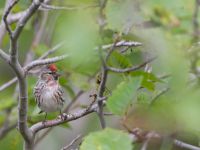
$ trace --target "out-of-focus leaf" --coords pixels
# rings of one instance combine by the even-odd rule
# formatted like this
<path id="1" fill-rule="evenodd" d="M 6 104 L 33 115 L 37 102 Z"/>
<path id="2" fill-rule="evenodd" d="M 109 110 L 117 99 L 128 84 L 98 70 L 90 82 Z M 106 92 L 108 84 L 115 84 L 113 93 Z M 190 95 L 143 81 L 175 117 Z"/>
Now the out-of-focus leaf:
<path id="1" fill-rule="evenodd" d="M 156 76 L 155 74 L 143 71 L 136 71 L 129 73 L 133 76 L 143 76 L 143 77 L 147 79 L 145 80 L 148 80 L 156 82 L 164 82 L 162 80 L 157 77 Z"/>
<path id="2" fill-rule="evenodd" d="M 17 101 L 14 100 L 10 98 L 7 98 L 0 101 L 1 102 L 0 109 L 1 110 L 3 110 L 11 107 L 17 104 Z"/>
<path id="3" fill-rule="evenodd" d="M 67 94 L 69 94 L 71 98 L 75 96 L 75 94 L 73 90 L 71 85 L 66 84 L 62 86 L 67 90 Z"/>
<path id="4" fill-rule="evenodd" d="M 98 31 L 98 27 L 94 20 L 92 16 L 91 17 L 92 12 L 88 12 L 86 11 L 82 12 L 77 12 L 69 13 L 69 14 L 61 16 L 61 20 L 59 22 L 58 27 L 56 31 L 55 40 L 61 41 L 65 41 L 65 45 L 63 47 L 61 51 L 65 53 L 70 56 L 68 58 L 61 62 L 64 70 L 65 69 L 75 71 L 83 74 L 87 74 L 90 75 L 100 67 L 100 63 L 99 59 L 98 52 L 95 48 L 98 44 L 99 36 Z M 63 20 L 63 17 L 67 19 Z"/>
<path id="5" fill-rule="evenodd" d="M 72 129 L 72 126 L 70 124 L 66 123 L 63 123 L 59 126 L 61 127 L 69 129 Z"/>
<path id="6" fill-rule="evenodd" d="M 0 146 L 2 150 L 4 149 L 7 150 L 18 150 L 23 149 L 23 141 L 20 134 L 17 130 L 15 130 L 11 131 L 8 135 L 9 136 L 7 136 L 1 140 L 0 141 Z"/>
<path id="7" fill-rule="evenodd" d="M 116 0 L 112 0 L 108 1 L 106 9 L 106 14 L 108 22 L 108 27 L 110 28 L 118 31 L 127 33 L 130 28 L 133 24 L 135 22 L 140 22 L 142 19 L 140 15 L 135 7 L 136 6 L 134 1 L 130 0 L 122 0 L 114 1 Z M 136 11 L 133 11 L 134 10 Z"/>
<path id="8" fill-rule="evenodd" d="M 145 91 L 140 91 L 142 90 L 138 91 L 137 96 L 137 103 L 142 104 L 149 104 L 150 103 L 149 99 L 150 101 L 150 94 Z"/>
<path id="9" fill-rule="evenodd" d="M 46 45 L 42 44 L 41 44 L 36 47 L 34 47 L 34 51 L 37 56 L 41 56 L 43 54 L 49 49 Z"/>
<path id="10" fill-rule="evenodd" d="M 77 73 L 73 73 L 70 78 L 74 85 L 80 88 L 81 89 L 86 90 L 90 89 L 88 88 L 92 86 L 88 84 L 88 77 L 84 75 Z"/>
<path id="11" fill-rule="evenodd" d="M 110 128 L 106 128 L 105 130 L 97 132 L 92 133 L 85 137 L 83 142 L 81 145 L 80 150 L 131 150 L 133 149 L 132 142 L 128 134 L 119 130 L 112 129 Z"/>
<path id="12" fill-rule="evenodd" d="M 155 89 L 155 83 L 151 81 L 149 81 L 144 78 L 143 77 L 142 85 L 141 83 L 142 87 L 143 87 L 151 91 L 154 91 Z"/>
<path id="13" fill-rule="evenodd" d="M 124 68 L 132 66 L 131 65 L 131 63 L 128 58 L 124 56 L 117 52 L 113 52 L 111 61 L 113 62 L 109 62 L 112 64 L 110 65 L 115 65 L 115 64 L 121 68 Z"/>
<path id="14" fill-rule="evenodd" d="M 112 96 L 109 97 L 107 102 L 107 106 L 110 111 L 115 114 L 119 115 L 123 115 L 125 112 L 127 108 L 135 97 L 136 95 L 137 89 L 141 86 L 142 78 L 143 77 L 134 77 L 129 80 L 124 81 L 120 83 L 114 91 L 113 90 Z"/>

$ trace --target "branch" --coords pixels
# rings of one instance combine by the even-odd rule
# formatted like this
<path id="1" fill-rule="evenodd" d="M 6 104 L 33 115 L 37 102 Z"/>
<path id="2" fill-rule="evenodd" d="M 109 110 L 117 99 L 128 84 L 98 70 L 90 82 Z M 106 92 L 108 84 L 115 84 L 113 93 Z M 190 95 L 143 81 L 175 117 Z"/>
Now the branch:
<path id="1" fill-rule="evenodd" d="M 23 11 L 13 14 L 9 14 L 7 18 L 7 23 L 10 24 L 11 24 L 17 21 L 22 17 L 23 17 L 26 12 L 27 11 Z"/>
<path id="2" fill-rule="evenodd" d="M 0 51 L 0 58 L 1 58 L 6 62 L 8 63 L 10 59 L 8 54 L 6 54 L 1 48 Z"/>
<path id="3" fill-rule="evenodd" d="M 142 46 L 142 43 L 139 42 L 129 41 L 130 42 L 126 41 L 123 40 L 118 42 L 115 44 L 115 47 L 118 47 L 116 48 L 121 47 L 135 47 Z M 109 45 L 104 45 L 103 44 L 102 49 L 108 49 L 112 47 L 113 45 L 114 44 L 107 44 Z"/>
<path id="4" fill-rule="evenodd" d="M 141 141 L 140 142 L 142 141 L 140 140 L 145 141 L 149 139 L 149 138 L 153 138 L 158 139 L 159 137 L 159 139 L 163 137 L 162 135 L 154 131 L 150 131 L 150 132 L 144 134 L 144 132 L 140 129 L 135 129 L 137 130 L 132 129 L 134 130 L 128 128 L 127 126 L 124 127 L 127 129 L 131 136 L 133 140 L 133 142 Z M 184 142 L 177 139 L 173 139 L 174 146 L 175 144 L 178 147 L 190 150 L 200 150 L 200 147 L 195 146 Z M 139 132 L 137 131 L 139 130 Z"/>
<path id="5" fill-rule="evenodd" d="M 67 57 L 69 56 L 67 55 L 63 55 L 61 56 L 57 56 L 52 58 L 48 58 L 41 60 L 40 59 L 38 60 L 33 61 L 26 66 L 25 68 L 24 66 L 25 73 L 27 73 L 27 72 L 35 67 L 43 65 L 51 64 L 57 62 L 66 58 Z"/>
<path id="6" fill-rule="evenodd" d="M 66 107 L 67 108 L 64 108 L 63 112 L 66 113 L 70 112 L 69 111 L 69 110 L 74 103 L 75 102 L 77 101 L 79 97 L 83 94 L 83 91 L 79 91 L 76 95 Z M 47 134 L 48 136 L 48 133 L 54 128 L 50 128 L 42 134 L 36 141 L 35 144 L 38 144 Z"/>
<path id="7" fill-rule="evenodd" d="M 37 138 L 35 142 L 35 146 L 45 138 L 43 137 L 45 137 L 49 134 L 52 129 L 53 128 L 48 128 L 48 129 L 43 132 L 45 133 L 41 133 L 43 134 Z"/>
<path id="8" fill-rule="evenodd" d="M 135 71 L 144 67 L 145 67 L 145 65 L 151 62 L 157 58 L 155 57 L 152 58 L 137 66 L 134 66 L 130 68 L 120 69 L 107 66 L 109 71 L 115 72 L 118 73 L 122 73 Z"/>
<path id="9" fill-rule="evenodd" d="M 26 11 L 26 12 L 23 16 L 19 21 L 15 30 L 13 37 L 15 39 L 17 39 L 22 31 L 24 27 L 28 20 L 29 20 L 39 7 L 40 5 L 44 0 L 33 0 L 33 1 L 32 3 Z"/>
<path id="10" fill-rule="evenodd" d="M 65 115 L 64 119 L 58 118 L 60 119 L 49 120 L 44 122 L 40 122 L 35 124 L 30 128 L 35 135 L 38 131 L 39 131 L 43 129 L 59 125 L 63 123 L 69 122 L 75 120 L 79 119 L 80 118 L 85 116 L 94 112 L 97 112 L 98 105 L 96 104 L 95 104 L 89 109 L 85 109 L 79 110 L 71 114 L 63 114 L 64 117 Z"/>
<path id="11" fill-rule="evenodd" d="M 3 16 L 3 18 L 5 25 L 7 31 L 8 31 L 10 38 L 11 40 L 13 38 L 13 34 L 9 26 L 9 23 L 7 22 L 7 18 L 9 14 L 12 9 L 18 2 L 18 0 L 14 0 L 8 7 Z"/>
<path id="12" fill-rule="evenodd" d="M 68 7 L 58 6 L 50 5 L 43 3 L 41 4 L 42 8 L 49 10 L 77 10 L 89 8 L 94 7 L 98 7 L 98 5 L 93 5 L 83 6 L 75 7 L 77 6 L 72 7 Z"/>
<path id="13" fill-rule="evenodd" d="M 152 99 L 150 103 L 150 105 L 153 105 L 157 99 L 168 91 L 169 91 L 169 88 L 167 88 L 161 91 L 154 97 Z"/>
<path id="14" fill-rule="evenodd" d="M 70 143 L 70 144 L 62 148 L 61 150 L 70 150 L 72 149 L 68 149 L 73 146 L 75 142 L 77 142 L 82 136 L 83 135 L 79 135 L 73 139 Z"/>
<path id="15" fill-rule="evenodd" d="M 75 103 L 84 92 L 85 91 L 80 90 L 76 95 L 70 102 L 63 111 L 64 113 L 68 113 L 73 104 Z"/>
<path id="16" fill-rule="evenodd" d="M 102 129 L 103 128 L 107 127 L 106 126 L 104 117 L 103 108 L 103 103 L 102 99 L 104 96 L 105 87 L 108 73 L 107 67 L 105 61 L 103 57 L 102 50 L 102 45 L 100 44 L 98 48 L 99 53 L 102 65 L 101 70 L 100 84 L 99 85 L 97 97 L 98 107 L 98 114 Z M 107 0 L 99 0 L 99 7 L 100 5 L 99 14 L 98 22 L 99 26 L 99 33 L 101 37 L 102 39 L 103 37 L 103 31 L 105 24 L 106 26 L 106 21 L 104 11 L 105 8 L 107 3 Z"/>
<path id="17" fill-rule="evenodd" d="M 176 139 L 175 138 L 173 142 L 174 144 L 175 145 L 181 148 L 192 150 L 200 150 L 200 147 L 195 146 L 184 142 Z"/>
<path id="18" fill-rule="evenodd" d="M 17 123 L 13 123 L 15 124 L 9 126 L 3 127 L 0 129 L 0 139 L 4 138 L 5 136 L 6 134 L 7 136 L 7 133 L 14 129 L 15 127 L 16 129 Z"/>
<path id="19" fill-rule="evenodd" d="M 200 0 L 196 0 L 195 3 L 195 7 L 193 17 L 193 30 L 194 38 L 198 38 L 199 36 L 199 29 L 198 16 L 200 1 Z"/>
<path id="20" fill-rule="evenodd" d="M 51 49 L 49 50 L 40 57 L 37 59 L 41 60 L 47 58 L 47 57 L 55 52 L 64 45 L 64 42 L 60 42 L 60 43 L 56 45 Z"/>
<path id="21" fill-rule="evenodd" d="M 56 46 L 49 50 L 36 60 L 41 60 L 45 58 L 49 55 L 53 53 L 58 50 L 62 45 L 63 47 L 63 42 L 60 43 L 56 45 Z M 16 82 L 17 82 L 17 77 L 14 77 L 14 78 L 7 82 L 1 86 L 0 87 L 0 92 L 4 90 Z M 9 56 L 6 54 L 5 54 L 7 58 L 6 57 L 6 61 L 9 61 Z M 0 51 L 0 57 L 1 55 L 1 49 Z M 28 66 L 26 65 L 23 69 Z M 26 74 L 28 73 L 27 71 Z"/>
<path id="22" fill-rule="evenodd" d="M 3 123 L 1 128 L 0 129 L 0 139 L 1 139 L 5 136 L 6 136 L 9 131 L 16 127 L 17 124 L 15 123 L 12 125 L 10 125 L 10 121 L 11 109 L 7 109 L 6 112 L 5 119 Z"/>

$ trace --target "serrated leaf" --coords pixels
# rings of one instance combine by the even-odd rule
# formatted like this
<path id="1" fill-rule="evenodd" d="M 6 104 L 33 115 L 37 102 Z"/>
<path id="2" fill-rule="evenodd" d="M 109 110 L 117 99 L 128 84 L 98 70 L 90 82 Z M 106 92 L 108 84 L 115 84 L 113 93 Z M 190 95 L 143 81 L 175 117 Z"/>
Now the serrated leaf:
<path id="1" fill-rule="evenodd" d="M 114 52 L 113 55 L 114 59 L 119 67 L 124 68 L 132 66 L 131 65 L 131 63 L 128 58 L 124 56 L 117 52 Z"/>
<path id="2" fill-rule="evenodd" d="M 113 92 L 111 97 L 108 98 L 107 105 L 108 109 L 113 113 L 119 115 L 123 115 L 125 112 L 127 108 L 132 101 L 136 95 L 137 90 L 140 86 L 142 81 L 142 77 L 135 77 L 128 80 L 121 82 Z"/>
<path id="3" fill-rule="evenodd" d="M 92 133 L 85 137 L 83 142 L 80 147 L 80 150 L 131 150 L 133 149 L 132 142 L 128 134 L 119 130 L 111 129 L 112 128 L 107 128 L 102 131 L 100 131 Z"/>
<path id="4" fill-rule="evenodd" d="M 134 71 L 136 72 L 132 72 L 131 75 L 134 76 L 143 76 L 146 80 L 150 80 L 156 82 L 164 82 L 162 80 L 157 77 L 155 77 L 157 76 L 152 73 L 147 72 L 143 71 Z"/>

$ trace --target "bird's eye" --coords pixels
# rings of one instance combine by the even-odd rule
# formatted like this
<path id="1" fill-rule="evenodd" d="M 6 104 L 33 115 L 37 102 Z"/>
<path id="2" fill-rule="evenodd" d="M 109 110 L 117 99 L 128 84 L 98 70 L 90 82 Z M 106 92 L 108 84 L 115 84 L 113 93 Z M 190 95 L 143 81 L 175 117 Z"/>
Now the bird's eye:
<path id="1" fill-rule="evenodd" d="M 45 80 L 46 79 L 50 76 L 49 75 L 48 73 L 43 73 L 45 74 L 42 74 L 41 78 Z"/>

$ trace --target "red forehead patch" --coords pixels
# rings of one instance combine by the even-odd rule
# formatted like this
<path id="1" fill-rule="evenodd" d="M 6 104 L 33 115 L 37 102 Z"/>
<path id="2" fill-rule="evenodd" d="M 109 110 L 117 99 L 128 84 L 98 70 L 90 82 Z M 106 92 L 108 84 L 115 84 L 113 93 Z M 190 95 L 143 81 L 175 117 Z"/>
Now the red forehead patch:
<path id="1" fill-rule="evenodd" d="M 51 64 L 47 67 L 53 72 L 56 72 L 57 70 L 57 68 L 55 64 Z"/>

